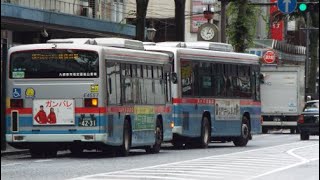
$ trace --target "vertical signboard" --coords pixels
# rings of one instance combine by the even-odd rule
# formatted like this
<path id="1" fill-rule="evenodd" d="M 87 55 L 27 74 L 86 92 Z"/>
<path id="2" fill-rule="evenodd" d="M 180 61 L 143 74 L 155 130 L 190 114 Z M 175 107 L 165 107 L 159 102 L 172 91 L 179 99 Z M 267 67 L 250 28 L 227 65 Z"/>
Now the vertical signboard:
<path id="1" fill-rule="evenodd" d="M 203 11 L 204 11 L 203 9 L 205 6 L 202 0 L 192 0 L 191 3 L 191 33 L 196 33 L 198 32 L 198 28 L 203 24 L 207 22 L 207 19 L 204 18 Z"/>
<path id="2" fill-rule="evenodd" d="M 282 20 L 277 21 L 275 18 L 275 15 L 279 14 L 280 12 L 278 9 L 277 5 L 272 5 L 270 8 L 270 18 L 271 26 L 270 24 L 271 39 L 273 39 L 281 41 L 283 40 L 283 33 L 284 25 L 284 21 Z M 269 0 L 273 3 L 277 2 L 277 0 Z"/>

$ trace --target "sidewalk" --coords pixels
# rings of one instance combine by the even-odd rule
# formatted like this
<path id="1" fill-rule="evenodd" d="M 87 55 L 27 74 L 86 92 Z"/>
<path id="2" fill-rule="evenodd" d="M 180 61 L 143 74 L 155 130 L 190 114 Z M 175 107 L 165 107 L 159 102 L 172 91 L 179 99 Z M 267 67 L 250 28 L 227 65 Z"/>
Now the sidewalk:
<path id="1" fill-rule="evenodd" d="M 6 150 L 1 150 L 1 156 L 14 155 L 27 153 L 30 151 L 27 149 L 17 149 L 7 144 L 6 145 Z"/>

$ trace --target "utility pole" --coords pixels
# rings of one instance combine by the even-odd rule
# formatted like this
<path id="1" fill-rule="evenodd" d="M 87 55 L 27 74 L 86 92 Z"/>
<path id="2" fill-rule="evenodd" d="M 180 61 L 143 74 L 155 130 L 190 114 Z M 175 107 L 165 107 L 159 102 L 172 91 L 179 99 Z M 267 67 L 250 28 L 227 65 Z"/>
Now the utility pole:
<path id="1" fill-rule="evenodd" d="M 185 39 L 185 6 L 186 0 L 175 0 L 175 15 L 176 33 L 176 41 L 184 41 Z"/>
<path id="2" fill-rule="evenodd" d="M 141 41 L 145 41 L 145 33 L 146 19 L 147 9 L 149 1 L 150 0 L 136 0 L 136 34 L 136 39 Z"/>
<path id="3" fill-rule="evenodd" d="M 7 56 L 8 48 L 7 43 L 7 39 L 2 39 L 2 47 L 1 66 L 1 120 L 0 118 L 1 124 L 1 150 L 5 150 L 6 148 L 5 133 L 6 135 L 6 120 L 5 116 L 6 102 L 6 78 Z"/>
<path id="4" fill-rule="evenodd" d="M 319 30 L 319 28 L 316 28 L 310 27 L 310 12 L 306 12 L 306 17 L 307 15 L 306 22 L 306 28 L 300 28 L 300 30 L 305 30 L 306 32 L 306 52 L 305 69 L 305 92 L 308 93 L 309 93 L 309 88 L 310 66 L 310 46 L 309 48 L 310 40 L 310 31 L 313 30 Z"/>
<path id="5" fill-rule="evenodd" d="M 226 32 L 225 34 L 226 30 L 226 6 L 228 2 L 228 0 L 220 0 L 221 2 L 221 30 L 220 28 L 221 41 L 222 43 L 226 43 Z"/>

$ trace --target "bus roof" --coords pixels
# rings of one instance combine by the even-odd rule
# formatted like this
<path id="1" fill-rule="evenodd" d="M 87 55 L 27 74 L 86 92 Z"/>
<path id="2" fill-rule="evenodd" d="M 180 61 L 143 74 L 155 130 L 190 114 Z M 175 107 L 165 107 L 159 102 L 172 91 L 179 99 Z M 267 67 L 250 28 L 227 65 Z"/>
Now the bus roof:
<path id="1" fill-rule="evenodd" d="M 186 59 L 201 60 L 217 62 L 237 63 L 250 64 L 259 64 L 260 60 L 260 57 L 256 55 L 244 53 L 229 52 L 225 52 L 208 50 L 199 49 L 183 48 L 168 46 L 145 46 L 145 49 L 151 51 L 166 52 L 170 52 L 174 54 L 181 59 Z"/>
<path id="2" fill-rule="evenodd" d="M 120 38 L 69 38 L 67 39 L 52 39 L 47 41 L 47 43 L 61 43 L 81 44 L 86 44 L 102 46 L 109 47 L 114 47 L 139 50 L 144 50 L 144 47 L 142 42 L 140 41 L 128 39 Z"/>
<path id="3" fill-rule="evenodd" d="M 89 45 L 83 39 L 82 43 L 77 44 L 69 43 L 56 43 L 35 44 L 23 45 L 15 46 L 9 49 L 10 55 L 12 52 L 21 51 L 44 50 L 42 49 L 70 49 L 85 50 L 101 52 L 106 59 L 111 59 L 117 61 L 122 61 L 142 63 L 159 64 L 168 64 L 171 60 L 168 54 L 156 52 L 152 52 L 143 50 L 137 50 L 124 48 L 104 46 L 98 45 Z"/>
<path id="4" fill-rule="evenodd" d="M 195 41 L 197 42 L 161 42 L 156 44 L 157 46 L 174 47 L 188 48 L 195 49 L 200 49 L 217 51 L 230 52 L 234 52 L 233 48 L 231 44 L 215 42 L 199 41 Z"/>

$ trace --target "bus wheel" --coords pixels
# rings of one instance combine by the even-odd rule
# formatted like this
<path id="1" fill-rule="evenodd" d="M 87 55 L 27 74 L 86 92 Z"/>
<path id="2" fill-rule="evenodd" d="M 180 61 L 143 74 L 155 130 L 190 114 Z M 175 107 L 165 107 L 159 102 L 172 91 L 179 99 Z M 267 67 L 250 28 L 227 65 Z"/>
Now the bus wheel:
<path id="1" fill-rule="evenodd" d="M 199 144 L 201 148 L 207 148 L 209 144 L 211 139 L 210 132 L 209 121 L 207 117 L 205 115 L 202 121 L 201 132 L 200 140 L 200 144 Z"/>
<path id="2" fill-rule="evenodd" d="M 120 155 L 123 156 L 128 156 L 129 154 L 130 149 L 131 145 L 131 141 L 130 126 L 128 120 L 126 120 L 124 121 L 123 136 L 123 142 L 121 146 L 120 147 Z"/>
<path id="3" fill-rule="evenodd" d="M 159 120 L 157 120 L 155 132 L 155 144 L 150 147 L 148 147 L 145 149 L 147 153 L 159 153 L 160 151 L 162 140 L 162 132 L 163 132 L 161 124 Z"/>
<path id="4" fill-rule="evenodd" d="M 249 122 L 247 117 L 245 116 L 243 116 L 242 121 L 241 132 L 241 136 L 237 137 L 233 140 L 234 145 L 237 146 L 246 146 L 249 140 L 250 135 L 250 131 L 248 126 Z"/>

